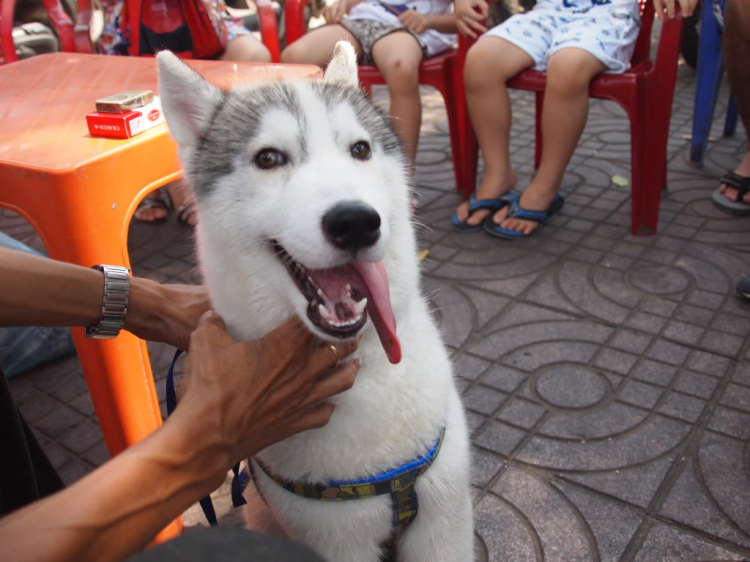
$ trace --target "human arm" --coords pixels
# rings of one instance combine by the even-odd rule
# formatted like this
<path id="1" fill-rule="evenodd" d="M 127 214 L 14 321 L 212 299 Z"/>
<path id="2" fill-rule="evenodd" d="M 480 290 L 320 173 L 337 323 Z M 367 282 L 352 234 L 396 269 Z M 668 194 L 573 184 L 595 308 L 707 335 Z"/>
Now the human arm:
<path id="1" fill-rule="evenodd" d="M 400 22 L 408 29 L 417 34 L 423 33 L 431 28 L 442 33 L 457 33 L 457 18 L 454 13 L 438 14 L 422 14 L 414 10 L 406 10 L 399 15 Z"/>
<path id="2" fill-rule="evenodd" d="M 334 409 L 325 399 L 352 387 L 359 363 L 348 361 L 331 370 L 336 358 L 327 345 L 316 346 L 310 333 L 297 321 L 288 322 L 259 340 L 237 343 L 225 332 L 223 323 L 217 315 L 208 313 L 192 336 L 176 410 L 157 431 L 66 489 L 0 519 L 0 542 L 3 546 L 3 557 L 20 562 L 40 561 L 119 560 L 144 548 L 157 532 L 189 506 L 221 485 L 235 462 L 251 456 L 271 444 L 298 432 L 326 425 Z M 353 352 L 359 341 L 336 343 L 338 357 L 344 358 Z"/>
<path id="3" fill-rule="evenodd" d="M 458 31 L 462 34 L 475 39 L 479 34 L 484 33 L 487 29 L 484 23 L 488 17 L 489 11 L 488 3 L 484 0 L 455 0 L 454 9 L 457 19 L 457 25 Z"/>
<path id="4" fill-rule="evenodd" d="M 92 269 L 0 247 L 0 326 L 73 326 L 84 327 L 98 323 L 100 319 L 104 284 L 102 272 Z M 132 277 L 130 281 L 130 295 L 124 328 L 137 336 L 151 341 L 164 342 L 186 350 L 190 334 L 195 328 L 201 315 L 211 307 L 204 287 L 198 286 L 161 284 L 142 278 Z"/>
<path id="5" fill-rule="evenodd" d="M 660 20 L 663 20 L 665 15 L 670 19 L 674 19 L 677 4 L 678 4 L 684 18 L 692 15 L 698 0 L 653 0 L 655 13 Z"/>

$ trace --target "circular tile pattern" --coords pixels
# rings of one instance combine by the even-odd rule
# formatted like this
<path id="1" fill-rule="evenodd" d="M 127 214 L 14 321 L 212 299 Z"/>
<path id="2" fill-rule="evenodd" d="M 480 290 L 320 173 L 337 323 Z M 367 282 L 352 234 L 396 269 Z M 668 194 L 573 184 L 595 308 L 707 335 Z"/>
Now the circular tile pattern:
<path id="1" fill-rule="evenodd" d="M 573 409 L 580 410 L 594 407 L 602 402 L 609 394 L 610 386 L 606 378 L 595 370 L 585 365 L 557 365 L 541 371 L 532 384 L 533 391 L 541 400 L 554 409 Z"/>
<path id="2" fill-rule="evenodd" d="M 630 272 L 629 277 L 630 284 L 644 292 L 656 295 L 668 295 L 680 293 L 688 289 L 691 284 L 691 280 L 687 274 L 682 271 L 668 266 L 657 265 L 640 268 Z"/>

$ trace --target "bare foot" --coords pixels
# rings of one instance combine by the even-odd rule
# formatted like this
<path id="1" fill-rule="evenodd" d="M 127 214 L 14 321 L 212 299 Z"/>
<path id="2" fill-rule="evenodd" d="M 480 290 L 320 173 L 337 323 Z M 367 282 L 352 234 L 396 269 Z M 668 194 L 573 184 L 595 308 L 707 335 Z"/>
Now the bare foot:
<path id="1" fill-rule="evenodd" d="M 144 198 L 139 204 L 133 216 L 134 219 L 143 222 L 163 222 L 168 216 L 170 208 L 168 200 L 163 199 L 158 189 Z"/>
<path id="2" fill-rule="evenodd" d="M 521 196 L 518 202 L 519 206 L 526 210 L 544 212 L 549 209 L 555 197 L 557 191 L 537 188 L 532 184 Z M 536 221 L 526 220 L 507 216 L 509 208 L 506 206 L 496 212 L 493 218 L 494 222 L 504 229 L 514 231 L 522 234 L 528 236 L 540 226 L 540 223 Z"/>
<path id="3" fill-rule="evenodd" d="M 475 194 L 476 200 L 497 199 L 510 192 L 516 184 L 517 178 L 515 171 L 511 169 L 502 181 L 496 182 L 485 176 Z M 457 207 L 456 214 L 458 220 L 462 222 L 466 221 L 466 225 L 475 226 L 481 224 L 489 214 L 489 210 L 483 209 L 477 210 L 469 216 L 468 201 L 464 201 Z"/>

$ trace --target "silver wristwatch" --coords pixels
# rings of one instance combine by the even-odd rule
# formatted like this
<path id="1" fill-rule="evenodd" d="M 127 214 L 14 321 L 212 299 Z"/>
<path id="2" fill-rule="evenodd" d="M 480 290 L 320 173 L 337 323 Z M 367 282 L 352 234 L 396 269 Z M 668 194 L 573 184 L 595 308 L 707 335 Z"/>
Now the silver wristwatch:
<path id="1" fill-rule="evenodd" d="M 104 275 L 104 289 L 101 316 L 99 323 L 86 328 L 86 337 L 92 339 L 111 339 L 118 335 L 124 324 L 129 300 L 130 282 L 129 270 L 125 267 L 108 265 L 97 265 L 92 268 L 102 271 Z"/>

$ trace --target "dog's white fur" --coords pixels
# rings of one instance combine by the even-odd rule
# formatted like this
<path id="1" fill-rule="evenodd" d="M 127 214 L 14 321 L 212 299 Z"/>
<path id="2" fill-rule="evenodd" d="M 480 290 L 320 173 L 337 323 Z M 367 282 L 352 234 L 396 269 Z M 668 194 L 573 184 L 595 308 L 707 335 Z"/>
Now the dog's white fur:
<path id="1" fill-rule="evenodd" d="M 177 142 L 187 178 L 197 194 L 199 219 L 196 233 L 200 265 L 214 305 L 235 339 L 257 339 L 295 314 L 322 338 L 332 339 L 307 319 L 307 303 L 267 241 L 275 238 L 295 260 L 312 269 L 340 266 L 354 257 L 332 245 L 321 230 L 321 216 L 338 201 L 361 201 L 375 209 L 382 219 L 381 236 L 375 245 L 357 252 L 357 261 L 383 261 L 388 275 L 392 308 L 396 316 L 403 357 L 399 364 L 390 364 L 371 322 L 366 323 L 357 356 L 362 364 L 354 388 L 332 400 L 337 407 L 328 426 L 299 434 L 264 450 L 259 457 L 277 473 L 289 479 L 315 482 L 361 478 L 388 470 L 420 456 L 432 446 L 442 426 L 446 428 L 443 445 L 433 465 L 417 480 L 419 515 L 397 538 L 398 559 L 405 562 L 473 561 L 473 529 L 469 479 L 469 441 L 463 409 L 453 379 L 449 358 L 420 292 L 416 242 L 408 209 L 408 185 L 403 158 L 386 153 L 344 98 L 337 104 L 322 98 L 312 79 L 289 82 L 300 111 L 296 115 L 275 102 L 251 119 L 253 130 L 240 150 L 229 157 L 230 168 L 214 175 L 199 163 L 208 143 L 215 143 L 206 132 L 219 127 L 217 113 L 240 107 L 268 85 L 254 84 L 238 87 L 226 94 L 213 87 L 167 51 L 158 55 L 161 97 L 168 124 Z M 259 488 L 291 536 L 310 546 L 330 562 L 377 562 L 381 557 L 381 544 L 393 534 L 391 496 L 333 502 L 300 498 L 276 485 L 261 472 Z M 348 89 L 358 89 L 356 62 L 352 46 L 340 42 L 322 81 Z M 288 165 L 269 171 L 253 166 L 253 154 L 271 146 L 288 155 Z M 372 144 L 372 157 L 365 161 L 351 158 L 348 147 L 363 138 Z M 235 128 L 243 128 L 243 117 L 237 109 Z M 311 158 L 306 158 L 299 139 L 304 138 Z M 226 150 L 235 150 L 231 140 L 226 141 Z M 386 117 L 378 127 L 388 127 Z"/>

